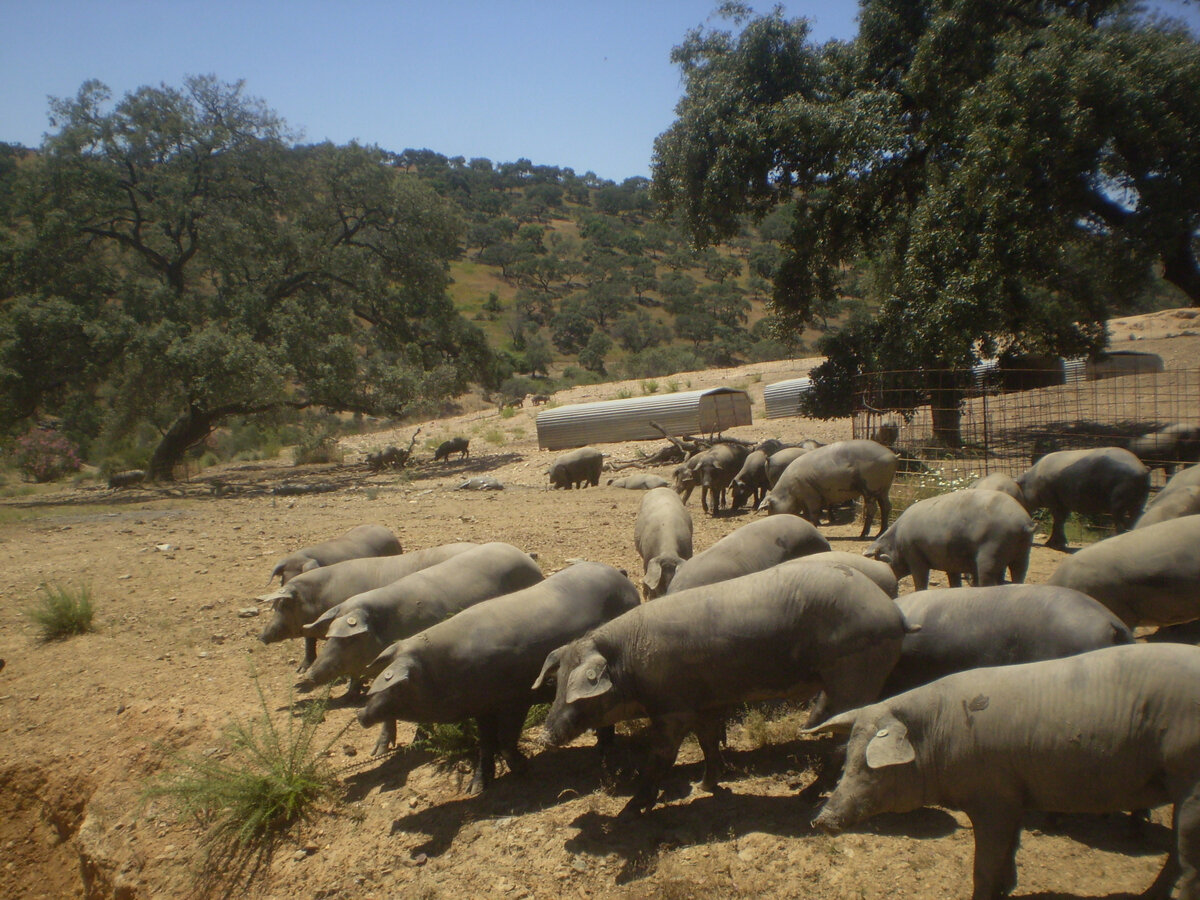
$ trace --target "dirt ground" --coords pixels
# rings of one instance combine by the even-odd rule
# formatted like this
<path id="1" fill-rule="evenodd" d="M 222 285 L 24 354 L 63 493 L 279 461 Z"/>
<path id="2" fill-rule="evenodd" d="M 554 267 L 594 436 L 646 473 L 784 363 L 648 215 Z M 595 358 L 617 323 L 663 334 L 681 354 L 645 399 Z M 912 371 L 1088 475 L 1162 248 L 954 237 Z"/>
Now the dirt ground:
<path id="1" fill-rule="evenodd" d="M 535 554 L 547 574 L 580 557 L 641 572 L 631 533 L 641 494 L 605 486 L 567 493 L 546 490 L 545 467 L 555 454 L 537 450 L 533 409 L 506 418 L 483 408 L 422 426 L 417 465 L 402 473 L 370 474 L 361 461 L 368 450 L 406 441 L 416 426 L 346 440 L 343 466 L 294 467 L 283 461 L 210 469 L 172 490 L 76 488 L 3 503 L 0 547 L 7 562 L 0 584 L 0 827 L 0 895 L 7 898 L 112 897 L 125 900 L 192 895 L 205 880 L 195 826 L 161 801 L 141 802 L 144 785 L 163 765 L 162 749 L 216 754 L 230 719 L 251 720 L 260 710 L 255 677 L 272 710 L 285 717 L 301 649 L 297 641 L 260 645 L 268 574 L 279 555 L 370 521 L 391 527 L 407 550 L 460 540 L 504 540 Z M 372 759 L 375 735 L 352 722 L 353 710 L 335 700 L 320 733 L 333 742 L 330 760 L 344 784 L 344 800 L 293 832 L 253 885 L 215 881 L 218 893 L 284 898 L 457 897 L 962 897 L 968 895 L 973 841 L 965 816 L 937 809 L 872 820 L 854 832 L 831 839 L 809 829 L 815 806 L 796 796 L 828 749 L 828 741 L 792 737 L 764 744 L 743 728 L 731 728 L 728 788 L 713 796 L 689 785 L 699 779 L 699 748 L 687 742 L 662 805 L 638 822 L 614 826 L 630 786 L 605 781 L 589 739 L 562 750 L 540 751 L 528 736 L 529 773 L 520 779 L 504 774 L 483 797 L 464 797 L 467 768 L 410 750 Z M 1164 809 L 1137 835 L 1123 818 L 1029 818 L 1020 853 L 1017 897 L 1131 897 L 1152 883 L 1170 839 Z M 812 360 L 679 376 L 681 390 L 722 383 L 750 390 L 758 424 L 734 430 L 740 438 L 848 438 L 849 424 L 762 419 L 762 386 L 804 373 Z M 42 645 L 20 609 L 35 599 L 40 583 L 89 584 L 98 606 L 96 633 Z M 1196 321 L 1182 317 L 1165 323 L 1142 319 L 1138 348 L 1161 352 L 1171 365 L 1194 365 L 1200 340 L 1182 333 Z M 749 513 L 706 518 L 692 499 L 697 551 L 751 519 Z M 472 457 L 434 466 L 424 441 L 471 436 Z M 1044 582 L 1063 554 L 1036 546 L 1028 581 Z M 492 474 L 507 486 L 498 493 L 452 491 L 471 474 Z M 857 524 L 823 529 L 837 549 L 862 550 Z M 604 385 L 555 396 L 558 403 L 617 396 L 623 385 Z M 279 497 L 269 490 L 283 483 L 330 486 L 328 492 Z M 614 460 L 663 443 L 603 445 Z"/>

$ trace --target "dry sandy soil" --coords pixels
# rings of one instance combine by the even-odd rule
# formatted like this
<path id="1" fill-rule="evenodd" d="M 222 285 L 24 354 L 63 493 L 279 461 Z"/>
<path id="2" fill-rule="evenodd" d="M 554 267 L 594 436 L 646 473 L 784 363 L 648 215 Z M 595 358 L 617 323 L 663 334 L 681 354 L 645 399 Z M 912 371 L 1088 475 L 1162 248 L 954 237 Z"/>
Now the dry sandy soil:
<path id="1" fill-rule="evenodd" d="M 335 699 L 320 732 L 332 745 L 329 762 L 339 772 L 345 796 L 313 821 L 296 828 L 252 884 L 205 868 L 194 824 L 161 801 L 141 802 L 143 787 L 165 765 L 161 749 L 219 755 L 230 719 L 249 720 L 261 711 L 255 677 L 273 714 L 287 716 L 299 642 L 263 646 L 258 640 L 268 573 L 281 554 L 369 521 L 388 525 L 409 550 L 457 540 L 503 540 L 535 553 L 547 574 L 579 557 L 640 571 L 631 527 L 642 495 L 605 486 L 571 493 L 546 490 L 544 469 L 554 454 L 537 450 L 533 410 L 504 419 L 490 408 L 457 417 L 423 424 L 418 463 L 405 473 L 370 474 L 361 461 L 367 450 L 407 441 L 415 426 L 348 440 L 342 467 L 292 467 L 282 461 L 209 470 L 172 490 L 77 488 L 4 504 L 13 521 L 0 527 L 5 568 L 0 623 L 0 818 L 0 897 L 152 898 L 212 892 L 282 898 L 405 897 L 963 897 L 969 893 L 972 835 L 963 815 L 938 809 L 878 819 L 834 839 L 811 832 L 812 804 L 796 797 L 829 745 L 788 734 L 765 744 L 739 726 L 731 729 L 729 788 L 713 796 L 689 786 L 699 777 L 698 748 L 686 743 L 662 805 L 633 825 L 614 826 L 630 785 L 603 777 L 590 741 L 544 753 L 528 742 L 529 773 L 520 779 L 504 774 L 483 797 L 463 796 L 467 765 L 404 749 L 379 761 L 370 755 L 374 740 Z M 1170 839 L 1163 809 L 1139 835 L 1122 819 L 1029 819 L 1020 854 L 1018 897 L 1130 897 L 1151 884 Z M 43 645 L 21 610 L 45 583 L 90 584 L 97 606 L 97 632 Z M 1170 366 L 1194 366 L 1200 339 L 1183 335 L 1197 320 L 1162 314 L 1122 324 L 1115 345 L 1136 334 L 1139 348 L 1161 352 Z M 676 376 L 682 388 L 722 383 L 748 388 L 761 417 L 763 385 L 805 372 L 812 360 Z M 735 430 L 744 439 L 850 436 L 848 422 L 815 423 L 778 419 Z M 423 442 L 458 434 L 472 437 L 472 458 L 433 466 Z M 749 520 L 748 514 L 708 519 L 692 500 L 698 550 Z M 465 476 L 494 474 L 507 488 L 495 493 L 453 492 Z M 332 492 L 283 498 L 268 491 L 283 482 L 336 484 Z M 1028 580 L 1045 581 L 1063 554 L 1037 546 Z M 856 524 L 826 530 L 836 549 L 862 549 Z M 559 403 L 616 396 L 621 384 L 557 395 Z M 632 457 L 637 445 L 605 445 L 615 459 Z"/>

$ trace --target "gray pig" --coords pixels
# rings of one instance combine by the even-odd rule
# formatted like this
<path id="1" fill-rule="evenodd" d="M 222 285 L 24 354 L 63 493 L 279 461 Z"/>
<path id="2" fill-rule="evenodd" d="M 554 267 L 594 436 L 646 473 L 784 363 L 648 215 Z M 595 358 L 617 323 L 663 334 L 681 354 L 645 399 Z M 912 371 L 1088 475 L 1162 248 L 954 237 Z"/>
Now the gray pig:
<path id="1" fill-rule="evenodd" d="M 897 600 L 909 628 L 920 628 L 905 636 L 900 658 L 884 686 L 883 696 L 890 696 L 958 671 L 1064 657 L 1116 645 L 1133 643 L 1132 631 L 1099 602 L 1078 591 L 1057 586 L 1012 584 L 1008 585 L 915 592 Z"/>
<path id="2" fill-rule="evenodd" d="M 812 524 L 797 516 L 782 515 L 757 520 L 737 529 L 679 567 L 667 591 L 671 594 L 688 589 L 725 581 L 775 566 L 788 560 L 830 550 L 829 543 Z"/>
<path id="3" fill-rule="evenodd" d="M 888 563 L 898 578 L 911 574 L 917 591 L 927 589 L 930 569 L 945 571 L 953 588 L 962 585 L 961 573 L 967 573 L 978 587 L 1001 584 L 1007 567 L 1013 582 L 1023 582 L 1027 571 L 1034 528 L 1032 519 L 1021 505 L 1009 495 L 998 491 L 970 489 L 946 494 L 919 501 L 906 509 L 889 528 L 864 551 L 865 556 Z"/>
<path id="4" fill-rule="evenodd" d="M 670 486 L 670 481 L 660 476 L 647 473 L 638 473 L 620 478 L 608 480 L 607 484 L 614 487 L 632 490 L 651 490 L 657 488 Z"/>
<path id="5" fill-rule="evenodd" d="M 469 791 L 483 790 L 494 778 L 494 759 L 498 750 L 514 773 L 523 770 L 525 761 L 516 745 L 530 705 L 550 699 L 550 691 L 533 685 L 549 652 L 639 604 L 638 592 L 629 579 L 610 566 L 583 561 L 554 574 L 538 585 L 481 603 L 386 649 L 374 666 L 385 666 L 371 687 L 359 719 L 364 726 L 400 719 L 417 722 L 456 722 L 475 717 L 479 731 L 479 759 Z"/>
<path id="6" fill-rule="evenodd" d="M 1071 511 L 1089 514 L 1111 513 L 1119 531 L 1127 531 L 1141 511 L 1149 490 L 1150 472 L 1136 456 L 1123 448 L 1109 447 L 1090 450 L 1060 451 L 1047 454 L 1016 478 L 1030 512 L 1044 507 L 1049 509 L 1053 517 L 1052 532 L 1045 546 L 1055 549 L 1066 549 L 1065 520 Z"/>
<path id="7" fill-rule="evenodd" d="M 701 488 L 701 499 L 702 509 L 714 516 L 725 504 L 725 494 L 749 453 L 749 448 L 740 444 L 725 442 L 720 442 L 689 460 L 687 464 L 692 473 L 693 482 Z"/>
<path id="8" fill-rule="evenodd" d="M 1024 810 L 1090 814 L 1143 809 L 1173 802 L 1175 840 L 1163 870 L 1147 895 L 1166 897 L 1178 881 L 1180 900 L 1200 900 L 1200 659 L 1200 649 L 1191 646 L 1134 644 L 1103 649 L 1068 658 L 962 672 L 827 721 L 814 730 L 850 735 L 846 766 L 836 790 L 812 824 L 835 834 L 873 815 L 936 805 L 964 811 L 973 823 L 975 847 L 973 900 L 997 900 L 1017 885 L 1016 853 Z"/>
<path id="9" fill-rule="evenodd" d="M 1183 486 L 1169 492 L 1164 489 L 1146 508 L 1133 526 L 1135 530 L 1157 523 L 1192 515 L 1200 514 L 1200 485 Z"/>
<path id="10" fill-rule="evenodd" d="M 559 746 L 587 730 L 642 716 L 651 718 L 650 758 L 622 815 L 650 810 L 657 799 L 660 780 L 672 767 L 681 741 L 688 732 L 695 732 L 705 755 L 704 789 L 716 788 L 722 768 L 718 747 L 729 708 L 750 701 L 777 698 L 805 701 L 824 689 L 827 701 L 814 708 L 809 721 L 875 698 L 899 655 L 905 625 L 896 604 L 861 573 L 846 566 L 811 564 L 798 561 L 721 583 L 669 595 L 629 611 L 548 656 L 541 679 L 556 674 L 556 694 L 545 724 L 546 741 Z"/>
<path id="11" fill-rule="evenodd" d="M 386 586 L 359 594 L 327 610 L 314 622 L 304 627 L 305 635 L 326 640 L 307 674 L 308 681 L 319 686 L 343 675 L 359 677 L 375 657 L 391 643 L 410 636 L 478 602 L 532 586 L 544 579 L 538 565 L 530 556 L 512 545 L 491 541 Z"/>
<path id="12" fill-rule="evenodd" d="M 867 558 L 858 553 L 830 550 L 798 557 L 797 562 L 845 565 L 858 570 L 871 579 L 888 596 L 894 599 L 898 596 L 898 581 L 890 566 L 880 561 Z"/>
<path id="13" fill-rule="evenodd" d="M 732 486 L 731 509 L 739 509 L 748 499 L 752 498 L 752 506 L 756 507 L 761 503 L 770 487 L 767 478 L 767 468 L 768 456 L 763 450 L 753 450 L 745 459 L 740 470 L 733 479 Z"/>
<path id="14" fill-rule="evenodd" d="M 1200 515 L 1191 515 L 1158 523 L 1097 542 L 1063 559 L 1047 583 L 1077 589 L 1101 602 L 1131 628 L 1143 625 L 1165 626 L 1200 619 Z"/>
<path id="15" fill-rule="evenodd" d="M 1145 434 L 1132 440 L 1129 445 L 1129 450 L 1135 455 L 1149 468 L 1163 468 L 1168 478 L 1172 476 L 1177 464 L 1193 464 L 1200 461 L 1200 426 L 1176 423 L 1155 432 Z"/>
<path id="16" fill-rule="evenodd" d="M 1200 466 L 1191 466 L 1180 471 L 1171 477 L 1160 491 L 1146 506 L 1143 514 L 1134 526 L 1136 528 L 1173 518 L 1200 512 Z"/>
<path id="17" fill-rule="evenodd" d="M 838 442 L 813 450 L 790 463 L 759 508 L 765 509 L 772 515 L 783 513 L 801 514 L 815 525 L 822 508 L 863 496 L 864 524 L 860 537 L 868 536 L 874 515 L 874 506 L 878 505 L 880 512 L 880 534 L 887 527 L 891 506 L 888 495 L 898 465 L 898 455 L 874 441 L 860 439 Z"/>
<path id="18" fill-rule="evenodd" d="M 260 599 L 272 602 L 272 616 L 261 632 L 260 639 L 265 645 L 292 638 L 305 637 L 305 655 L 297 671 L 304 672 L 316 657 L 316 639 L 305 636 L 302 629 L 331 607 L 357 594 L 390 584 L 415 572 L 441 562 L 478 545 L 470 542 L 459 542 L 393 556 L 352 559 L 301 573 L 275 592 Z"/>
<path id="19" fill-rule="evenodd" d="M 357 558 L 398 555 L 403 552 L 400 543 L 390 530 L 380 525 L 364 525 L 353 528 L 340 537 L 295 551 L 279 561 L 271 573 L 271 581 L 277 576 L 281 578 L 281 584 L 285 585 L 295 576 L 318 567 Z"/>
<path id="20" fill-rule="evenodd" d="M 644 495 L 635 523 L 634 542 L 644 567 L 643 585 L 648 599 L 659 597 L 667 591 L 679 567 L 693 555 L 693 524 L 690 514 L 676 492 L 669 487 L 657 487 Z"/>
<path id="21" fill-rule="evenodd" d="M 1011 476 L 1001 473 L 993 473 L 979 479 L 972 484 L 969 489 L 976 490 L 994 490 L 1006 493 L 1025 507 L 1025 499 L 1020 487 Z"/>
<path id="22" fill-rule="evenodd" d="M 549 468 L 549 480 L 552 488 L 570 489 L 575 488 L 580 489 L 588 485 L 597 486 L 599 483 L 603 460 L 602 452 L 587 446 L 559 456 Z"/>
<path id="23" fill-rule="evenodd" d="M 796 446 L 798 447 L 786 447 L 769 456 L 766 470 L 768 485 L 768 489 L 772 489 L 792 461 L 810 452 L 816 447 Z"/>

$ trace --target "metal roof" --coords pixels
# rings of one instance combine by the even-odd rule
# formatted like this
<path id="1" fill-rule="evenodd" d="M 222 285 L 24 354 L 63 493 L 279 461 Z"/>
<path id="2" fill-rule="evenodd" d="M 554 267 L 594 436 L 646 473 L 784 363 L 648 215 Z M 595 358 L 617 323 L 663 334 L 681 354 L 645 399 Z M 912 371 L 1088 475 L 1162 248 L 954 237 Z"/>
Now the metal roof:
<path id="1" fill-rule="evenodd" d="M 812 387 L 812 378 L 803 377 L 778 382 L 764 387 L 764 398 L 767 418 L 774 418 L 800 415 L 799 405 L 800 397 Z"/>
<path id="2" fill-rule="evenodd" d="M 746 391 L 719 386 L 713 389 L 650 395 L 641 397 L 570 405 L 540 411 L 536 418 L 539 447 L 543 449 L 561 449 L 599 443 L 660 438 L 662 434 L 648 424 L 652 420 L 672 435 L 695 434 L 711 434 L 736 426 L 752 424 L 751 403 Z"/>

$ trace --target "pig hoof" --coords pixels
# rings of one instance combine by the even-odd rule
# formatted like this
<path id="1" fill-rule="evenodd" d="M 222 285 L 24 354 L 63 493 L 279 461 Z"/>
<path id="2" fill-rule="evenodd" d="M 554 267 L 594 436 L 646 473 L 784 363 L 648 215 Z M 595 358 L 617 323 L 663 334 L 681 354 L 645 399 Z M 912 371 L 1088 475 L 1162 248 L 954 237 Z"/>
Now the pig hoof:
<path id="1" fill-rule="evenodd" d="M 472 797 L 480 795 L 483 791 L 485 787 L 483 779 L 475 776 L 470 783 L 465 794 Z"/>
<path id="2" fill-rule="evenodd" d="M 373 749 L 372 754 L 374 756 L 381 756 L 388 752 L 393 747 L 392 743 L 385 738 L 380 738 Z"/>
<path id="3" fill-rule="evenodd" d="M 308 661 L 302 661 L 299 665 L 296 670 L 297 674 L 301 674 L 305 672 L 309 668 L 310 664 Z"/>

